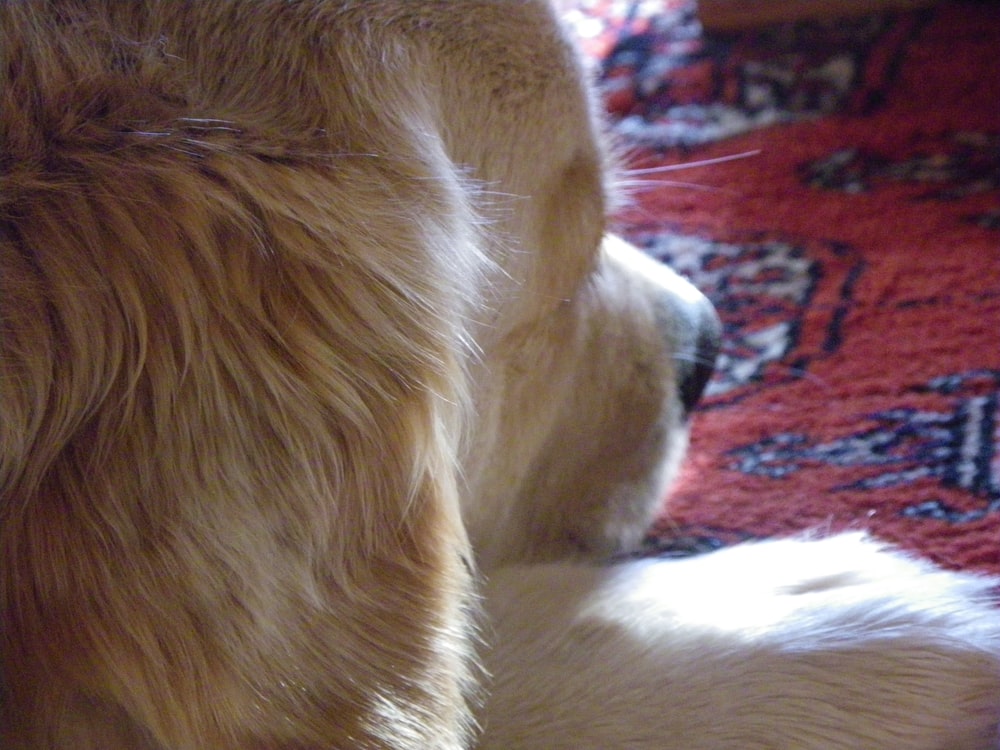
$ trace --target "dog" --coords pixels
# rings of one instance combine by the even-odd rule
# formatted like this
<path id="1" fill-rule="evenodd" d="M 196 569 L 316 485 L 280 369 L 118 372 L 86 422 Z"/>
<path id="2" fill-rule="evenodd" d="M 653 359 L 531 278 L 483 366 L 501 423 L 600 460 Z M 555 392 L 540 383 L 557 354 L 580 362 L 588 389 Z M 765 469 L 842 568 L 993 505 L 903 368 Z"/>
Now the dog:
<path id="1" fill-rule="evenodd" d="M 711 372 L 720 330 L 711 306 L 690 284 L 605 231 L 615 200 L 615 168 L 580 61 L 548 3 L 532 0 L 213 0 L 207 1 L 15 0 L 0 5 L 0 723 L 3 748 L 284 749 L 624 748 L 982 750 L 995 747 L 1000 704 L 1000 625 L 987 578 L 939 570 L 859 536 L 761 542 L 686 560 L 600 563 L 634 547 L 658 508 L 685 449 L 688 418 Z"/>

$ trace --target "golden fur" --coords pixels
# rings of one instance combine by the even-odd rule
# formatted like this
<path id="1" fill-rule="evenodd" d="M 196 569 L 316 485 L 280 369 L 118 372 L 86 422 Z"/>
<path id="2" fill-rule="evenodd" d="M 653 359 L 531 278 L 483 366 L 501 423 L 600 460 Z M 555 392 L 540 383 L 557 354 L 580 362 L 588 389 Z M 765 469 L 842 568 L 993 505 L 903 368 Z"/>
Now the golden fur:
<path id="1" fill-rule="evenodd" d="M 606 162 L 578 60 L 545 2 L 383 0 L 375 2 L 18 0 L 0 3 L 0 612 L 1 745 L 5 748 L 461 748 L 471 744 L 480 679 L 475 664 L 476 577 L 514 563 L 603 555 L 634 545 L 657 505 L 686 442 L 681 385 L 715 323 L 707 304 L 680 280 L 604 233 Z"/>
<path id="2" fill-rule="evenodd" d="M 479 273 L 460 180 L 418 118 L 343 133 L 343 118 L 374 121 L 371 111 L 345 113 L 334 80 L 372 66 L 372 47 L 391 56 L 390 46 L 359 32 L 365 13 L 282 9 L 283 4 L 201 6 L 200 17 L 179 15 L 180 5 L 145 9 L 113 3 L 11 4 L 3 7 L 2 220 L 3 305 L 3 480 L 2 545 L 6 746 L 104 747 L 141 745 L 190 748 L 387 745 L 407 736 L 411 747 L 454 747 L 465 730 L 467 543 L 458 517 L 455 463 L 464 375 L 467 279 Z M 358 76 L 392 99 L 396 85 L 386 67 Z M 328 56 L 302 57 L 300 34 L 327 36 Z M 241 19 L 248 34 L 218 36 Z M 358 107 L 379 106 L 359 92 Z"/>

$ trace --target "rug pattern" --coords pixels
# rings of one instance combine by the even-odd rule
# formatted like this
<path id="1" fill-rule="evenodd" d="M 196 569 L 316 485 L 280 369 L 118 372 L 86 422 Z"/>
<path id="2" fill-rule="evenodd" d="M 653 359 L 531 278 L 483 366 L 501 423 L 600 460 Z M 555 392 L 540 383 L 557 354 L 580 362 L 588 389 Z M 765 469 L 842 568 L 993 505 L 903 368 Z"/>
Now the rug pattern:
<path id="1" fill-rule="evenodd" d="M 617 117 L 616 130 L 631 141 L 655 148 L 694 146 L 767 126 L 842 111 L 864 112 L 879 105 L 898 65 L 900 54 L 926 19 L 926 14 L 880 15 L 764 27 L 751 33 L 703 35 L 693 3 L 685 0 L 623 1 L 584 2 L 568 18 L 586 48 L 599 61 L 601 86 L 608 109 Z"/>
<path id="2" fill-rule="evenodd" d="M 943 3 L 927 11 L 871 16 L 841 22 L 788 24 L 717 37 L 702 32 L 690 0 L 584 0 L 569 16 L 599 79 L 614 131 L 630 150 L 636 171 L 625 179 L 632 202 L 615 220 L 618 232 L 694 280 L 717 305 L 726 331 L 719 370 L 693 426 L 691 459 L 647 542 L 646 554 L 684 555 L 743 540 L 815 530 L 865 529 L 948 565 L 1000 573 L 1000 105 L 1000 15 L 990 3 Z M 656 174 L 657 168 L 687 165 L 683 171 Z"/>

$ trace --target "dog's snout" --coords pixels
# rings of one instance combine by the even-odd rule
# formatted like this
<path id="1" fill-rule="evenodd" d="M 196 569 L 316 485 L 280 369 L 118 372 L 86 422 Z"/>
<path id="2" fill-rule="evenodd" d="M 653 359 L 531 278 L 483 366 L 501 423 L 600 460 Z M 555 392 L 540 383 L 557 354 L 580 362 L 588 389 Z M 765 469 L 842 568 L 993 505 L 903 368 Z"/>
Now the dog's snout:
<path id="1" fill-rule="evenodd" d="M 670 268 L 614 236 L 607 236 L 603 248 L 609 260 L 614 277 L 625 280 L 624 284 L 629 294 L 644 299 L 651 306 L 656 324 L 666 353 L 674 362 L 672 376 L 677 389 L 677 397 L 685 417 L 690 414 L 702 396 L 713 373 L 721 343 L 722 326 L 714 306 L 692 283 Z"/>
<path id="2" fill-rule="evenodd" d="M 696 303 L 698 308 L 693 316 L 696 320 L 696 330 L 687 351 L 679 352 L 679 396 L 685 415 L 689 415 L 700 400 L 713 373 L 721 342 L 721 324 L 712 304 L 703 298 Z"/>

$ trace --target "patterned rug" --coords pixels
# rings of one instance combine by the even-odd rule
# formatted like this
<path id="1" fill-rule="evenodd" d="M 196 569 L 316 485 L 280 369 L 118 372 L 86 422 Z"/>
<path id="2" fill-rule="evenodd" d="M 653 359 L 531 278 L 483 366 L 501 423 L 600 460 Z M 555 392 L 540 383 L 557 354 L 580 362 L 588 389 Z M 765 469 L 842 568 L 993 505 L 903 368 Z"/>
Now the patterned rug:
<path id="1" fill-rule="evenodd" d="M 729 35 L 703 34 L 690 0 L 583 0 L 567 15 L 598 75 L 615 131 L 630 154 L 631 172 L 624 177 L 632 204 L 616 218 L 618 232 L 693 279 L 715 302 L 724 321 L 725 341 L 718 373 L 694 425 L 690 460 L 647 542 L 650 554 L 679 555 L 749 539 L 802 532 L 861 528 L 948 565 L 1000 573 L 1000 54 L 1000 13 L 995 3 L 945 3 L 928 10 L 821 23 L 790 24 Z"/>

